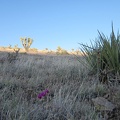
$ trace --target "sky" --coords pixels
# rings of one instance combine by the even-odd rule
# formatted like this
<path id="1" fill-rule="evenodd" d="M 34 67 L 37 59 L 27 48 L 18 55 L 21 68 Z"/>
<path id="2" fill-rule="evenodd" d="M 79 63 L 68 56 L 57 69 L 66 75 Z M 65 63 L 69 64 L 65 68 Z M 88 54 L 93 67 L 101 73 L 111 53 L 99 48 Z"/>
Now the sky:
<path id="1" fill-rule="evenodd" d="M 56 50 L 58 46 L 66 50 L 77 49 L 80 47 L 78 43 L 86 44 L 90 45 L 90 41 L 94 41 L 98 36 L 98 32 L 97 30 L 104 33 L 108 38 L 111 32 L 111 24 L 113 21 L 114 29 L 116 35 L 120 27 L 120 1 L 118 0 L 0 0 L 0 46 L 7 46 L 11 45 L 13 46 L 18 45 L 18 47 L 23 48 L 23 47 L 20 40 L 21 37 L 29 37 L 33 39 L 34 40 L 32 46 L 31 44 L 31 48 L 36 48 L 42 50 L 46 48 L 50 49 L 51 50 Z"/>

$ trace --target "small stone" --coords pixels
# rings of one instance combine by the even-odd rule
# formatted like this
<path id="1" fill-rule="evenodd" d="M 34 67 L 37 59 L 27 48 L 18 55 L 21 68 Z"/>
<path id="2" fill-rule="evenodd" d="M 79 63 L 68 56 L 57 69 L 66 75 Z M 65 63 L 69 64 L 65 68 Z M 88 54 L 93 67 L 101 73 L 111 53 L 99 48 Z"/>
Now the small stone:
<path id="1" fill-rule="evenodd" d="M 112 111 L 113 111 L 113 110 L 115 107 L 115 105 L 110 102 L 106 99 L 102 97 L 98 97 L 94 99 L 92 99 L 92 100 L 95 106 L 98 110 Z"/>

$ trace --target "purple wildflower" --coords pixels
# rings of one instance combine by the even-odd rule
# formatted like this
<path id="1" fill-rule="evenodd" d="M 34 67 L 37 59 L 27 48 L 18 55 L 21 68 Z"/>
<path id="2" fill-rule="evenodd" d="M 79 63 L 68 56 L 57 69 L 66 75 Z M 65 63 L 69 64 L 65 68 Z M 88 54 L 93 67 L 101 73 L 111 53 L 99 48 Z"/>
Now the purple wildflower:
<path id="1" fill-rule="evenodd" d="M 42 96 L 45 96 L 46 94 L 45 90 L 44 92 L 41 93 Z"/>
<path id="2" fill-rule="evenodd" d="M 40 98 L 41 100 L 42 96 L 41 93 L 40 95 L 39 93 L 38 98 Z"/>
<path id="3" fill-rule="evenodd" d="M 46 89 L 45 92 L 48 93 L 50 92 Z"/>
<path id="4" fill-rule="evenodd" d="M 46 90 L 42 92 L 39 94 L 38 95 L 39 100 L 40 99 L 48 93 L 50 92 L 46 89 Z"/>

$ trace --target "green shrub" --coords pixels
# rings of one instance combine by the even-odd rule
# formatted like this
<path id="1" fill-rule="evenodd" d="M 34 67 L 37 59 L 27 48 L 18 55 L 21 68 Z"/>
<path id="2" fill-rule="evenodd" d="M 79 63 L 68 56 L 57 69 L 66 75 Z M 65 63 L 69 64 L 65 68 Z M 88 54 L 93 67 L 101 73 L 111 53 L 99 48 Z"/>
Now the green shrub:
<path id="1" fill-rule="evenodd" d="M 91 70 L 93 73 L 97 73 L 99 78 L 100 82 L 108 82 L 110 81 L 110 77 L 112 77 L 112 79 L 115 79 L 115 76 L 119 74 L 120 76 L 120 35 L 118 32 L 117 37 L 115 36 L 113 28 L 113 24 L 112 26 L 112 31 L 109 38 L 104 35 L 102 32 L 101 34 L 98 30 L 99 35 L 98 39 L 94 42 L 96 43 L 91 45 L 93 46 L 91 46 L 80 44 L 82 46 L 81 50 L 86 60 L 89 64 L 91 68 Z M 117 80 L 119 79 L 118 77 Z"/>

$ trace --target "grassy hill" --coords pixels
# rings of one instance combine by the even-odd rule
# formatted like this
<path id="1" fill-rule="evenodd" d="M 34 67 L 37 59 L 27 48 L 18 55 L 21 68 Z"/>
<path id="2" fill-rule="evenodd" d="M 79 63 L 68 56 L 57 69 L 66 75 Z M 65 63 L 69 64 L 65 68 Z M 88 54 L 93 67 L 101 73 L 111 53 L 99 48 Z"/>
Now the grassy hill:
<path id="1" fill-rule="evenodd" d="M 116 120 L 120 119 L 119 115 L 120 115 L 119 111 L 120 105 L 120 85 L 116 83 L 115 87 L 102 84 L 98 81 L 96 75 L 90 75 L 88 70 L 86 66 L 77 60 L 83 60 L 82 56 L 77 57 L 73 55 L 66 56 L 58 55 L 27 54 L 23 54 L 19 53 L 16 58 L 9 61 L 8 57 L 8 53 L 13 51 L 11 50 L 6 50 L 7 52 L 3 52 L 1 49 L 0 56 L 0 119 L 3 120 L 62 120 L 103 120 L 103 118 L 107 119 L 111 117 L 111 120 Z M 93 98 L 102 97 L 106 98 L 106 95 L 108 100 L 112 102 L 117 108 L 110 113 L 109 111 L 102 111 L 97 107 L 93 104 L 92 100 Z M 36 96 L 40 93 L 48 88 L 49 92 L 47 95 L 40 99 Z"/>

